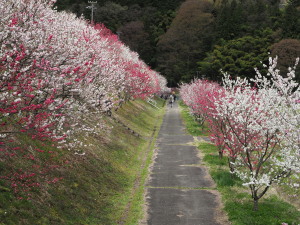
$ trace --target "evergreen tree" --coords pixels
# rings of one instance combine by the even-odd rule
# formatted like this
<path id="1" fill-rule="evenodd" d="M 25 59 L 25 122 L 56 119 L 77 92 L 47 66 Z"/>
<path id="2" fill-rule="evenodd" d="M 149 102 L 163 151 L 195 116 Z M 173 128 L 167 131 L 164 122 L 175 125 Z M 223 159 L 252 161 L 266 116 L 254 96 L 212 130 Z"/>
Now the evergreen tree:
<path id="1" fill-rule="evenodd" d="M 200 74 L 200 76 L 204 76 L 212 80 L 221 81 L 223 76 L 221 70 L 228 73 L 234 77 L 236 76 L 243 77 L 254 77 L 255 73 L 254 68 L 258 68 L 262 71 L 262 62 L 266 62 L 268 58 L 268 53 L 270 44 L 272 40 L 270 36 L 271 32 L 269 29 L 264 32 L 260 34 L 262 35 L 256 37 L 250 36 L 246 36 L 228 41 L 223 40 L 220 45 L 216 45 L 213 51 L 202 61 L 198 62 Z"/>
<path id="2" fill-rule="evenodd" d="M 284 38 L 291 38 L 300 39 L 300 0 L 290 0 L 288 4 L 284 11 L 282 26 L 283 34 Z"/>

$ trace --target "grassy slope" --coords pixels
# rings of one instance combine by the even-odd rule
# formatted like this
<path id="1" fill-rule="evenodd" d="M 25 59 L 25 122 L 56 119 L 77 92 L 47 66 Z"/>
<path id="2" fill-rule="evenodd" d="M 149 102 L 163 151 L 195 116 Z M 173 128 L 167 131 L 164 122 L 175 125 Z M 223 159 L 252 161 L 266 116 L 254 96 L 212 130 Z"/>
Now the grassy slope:
<path id="1" fill-rule="evenodd" d="M 56 169 L 51 170 L 51 175 L 64 178 L 61 181 L 38 190 L 33 195 L 32 200 L 18 200 L 12 196 L 10 189 L 4 183 L 0 183 L 0 224 L 101 224 L 105 225 L 116 224 L 136 224 L 142 213 L 140 205 L 143 197 L 143 185 L 147 172 L 147 166 L 150 162 L 154 141 L 165 109 L 158 110 L 142 100 L 135 100 L 124 105 L 112 115 L 118 119 L 104 118 L 107 124 L 113 127 L 109 133 L 99 131 L 99 135 L 90 136 L 88 141 L 96 144 L 97 148 L 83 148 L 84 156 L 79 156 L 67 151 L 54 150 L 59 152 L 59 157 L 51 158 L 45 155 L 40 163 L 42 164 L 50 161 L 55 164 L 60 166 Z M 20 144 L 25 146 L 42 144 L 37 142 L 32 143 L 26 138 L 20 138 Z M 0 164 L 0 171 L 7 169 L 8 165 Z M 158 106 L 162 107 L 164 103 L 158 99 Z M 92 118 L 96 120 L 101 118 Z"/>
<path id="2" fill-rule="evenodd" d="M 217 190 L 221 193 L 224 206 L 224 209 L 228 215 L 230 221 L 234 225 L 273 225 L 277 224 L 280 225 L 284 222 L 290 225 L 295 224 L 300 224 L 300 212 L 296 210 L 296 208 L 284 201 L 280 199 L 276 192 L 269 191 L 259 202 L 259 211 L 255 212 L 252 210 L 253 206 L 253 202 L 251 198 L 251 194 L 249 192 L 249 188 L 242 186 L 242 182 L 237 178 L 232 176 L 229 172 L 226 156 L 220 160 L 218 154 L 217 147 L 207 142 L 200 142 L 198 147 L 203 156 L 203 160 L 209 168 L 210 174 L 216 183 L 217 185 Z M 181 104 L 181 113 L 190 134 L 196 136 L 202 136 L 208 134 L 202 132 L 200 128 L 190 114 L 187 107 Z M 206 131 L 205 127 L 204 131 Z"/>

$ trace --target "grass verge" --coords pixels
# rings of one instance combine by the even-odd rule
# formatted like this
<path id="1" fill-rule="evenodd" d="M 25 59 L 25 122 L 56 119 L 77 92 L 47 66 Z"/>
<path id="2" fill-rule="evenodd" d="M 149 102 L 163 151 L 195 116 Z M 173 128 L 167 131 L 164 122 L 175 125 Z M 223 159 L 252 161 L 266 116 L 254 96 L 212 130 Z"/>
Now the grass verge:
<path id="1" fill-rule="evenodd" d="M 191 114 L 188 107 L 181 101 L 179 101 L 179 105 L 181 110 L 181 115 L 184 121 L 185 121 L 186 127 L 189 133 L 194 136 L 204 136 L 209 135 L 207 126 L 204 123 L 204 127 L 200 127 L 199 123 L 197 122 Z"/>
<path id="2" fill-rule="evenodd" d="M 266 196 L 261 199 L 259 203 L 259 210 L 255 212 L 253 210 L 253 203 L 248 188 L 243 186 L 241 181 L 237 177 L 230 175 L 226 157 L 219 159 L 217 147 L 210 143 L 206 142 L 200 142 L 198 147 L 203 156 L 203 160 L 209 169 L 210 174 L 217 185 L 217 189 L 221 194 L 224 207 L 230 221 L 234 225 L 273 225 L 285 223 L 292 225 L 300 224 L 300 212 L 293 206 L 280 198 L 274 190 L 269 191 Z M 181 103 L 182 111 L 182 116 L 189 131 L 191 135 L 196 136 L 204 135 L 203 134 L 193 130 L 200 129 L 194 121 L 191 115 L 185 112 L 188 109 Z"/>
<path id="3" fill-rule="evenodd" d="M 62 177 L 62 181 L 34 190 L 29 200 L 19 200 L 15 198 L 11 189 L 4 181 L 0 182 L 0 225 L 21 224 L 89 224 L 106 225 L 123 224 L 127 225 L 137 224 L 142 215 L 143 187 L 147 174 L 147 169 L 150 162 L 153 147 L 157 133 L 156 128 L 160 126 L 164 112 L 162 100 L 157 99 L 158 106 L 162 107 L 158 110 L 143 100 L 136 100 L 124 105 L 114 114 L 122 124 L 109 117 L 103 118 L 92 118 L 92 120 L 105 119 L 107 125 L 113 128 L 108 132 L 99 131 L 97 135 L 90 136 L 87 145 L 92 142 L 94 147 L 85 147 L 81 150 L 86 154 L 81 156 L 68 151 L 64 151 L 45 146 L 58 153 L 59 157 L 52 157 L 46 154 L 40 158 L 40 165 L 47 164 L 51 158 L 51 165 L 57 166 L 48 173 L 55 177 Z M 35 148 L 44 147 L 45 143 L 33 142 L 24 136 L 18 140 L 20 145 Z M 0 172 L 4 173 L 9 167 L 22 166 L 22 160 L 8 165 L 1 161 Z M 140 135 L 135 135 L 132 131 L 133 130 Z"/>

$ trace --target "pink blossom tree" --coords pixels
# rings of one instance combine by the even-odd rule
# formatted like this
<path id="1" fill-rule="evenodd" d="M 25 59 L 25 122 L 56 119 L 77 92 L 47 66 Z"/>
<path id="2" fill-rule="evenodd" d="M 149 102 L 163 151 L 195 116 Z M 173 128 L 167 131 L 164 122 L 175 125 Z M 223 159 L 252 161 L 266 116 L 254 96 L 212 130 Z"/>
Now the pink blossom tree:
<path id="1" fill-rule="evenodd" d="M 46 140 L 54 142 L 60 147 L 72 150 L 77 154 L 81 153 L 85 138 L 92 134 L 106 130 L 105 125 L 101 120 L 96 124 L 87 123 L 89 119 L 119 107 L 121 103 L 133 98 L 149 96 L 159 92 L 165 83 L 165 79 L 159 74 L 149 68 L 144 62 L 140 61 L 138 55 L 130 50 L 118 40 L 118 38 L 102 25 L 91 25 L 85 20 L 76 18 L 72 13 L 58 12 L 52 9 L 54 1 L 38 0 L 8 0 L 0 2 L 0 106 L 0 144 L 2 159 L 14 157 L 14 147 L 13 143 L 15 134 L 24 133 L 34 139 Z M 79 139 L 75 138 L 84 131 L 85 135 Z M 29 173 L 31 178 L 33 173 Z"/>
<path id="2" fill-rule="evenodd" d="M 284 182 L 285 178 L 292 176 L 297 176 L 300 172 L 300 149 L 299 118 L 300 106 L 299 101 L 300 97 L 299 88 L 299 84 L 294 81 L 295 73 L 295 67 L 289 69 L 289 73 L 284 77 L 280 75 L 280 71 L 276 69 L 276 65 L 277 59 L 270 59 L 270 64 L 268 68 L 268 73 L 263 77 L 258 70 L 256 78 L 250 81 L 246 79 L 231 79 L 229 75 L 224 74 L 223 84 L 223 88 L 218 90 L 218 94 L 209 93 L 205 93 L 206 88 L 202 81 L 195 81 L 191 84 L 182 86 L 181 91 L 184 100 L 191 108 L 191 110 L 205 115 L 209 123 L 212 139 L 216 145 L 223 146 L 228 155 L 230 168 L 231 172 L 237 175 L 251 191 L 254 204 L 254 210 L 258 210 L 258 201 L 268 190 L 272 184 Z M 202 111 L 207 106 L 209 110 Z M 214 98 L 208 98 L 211 94 Z"/>
<path id="3" fill-rule="evenodd" d="M 203 126 L 205 121 L 206 121 L 210 131 L 210 136 L 211 140 L 215 143 L 219 150 L 219 156 L 222 158 L 225 146 L 223 137 L 224 123 L 221 118 L 216 117 L 216 111 L 214 103 L 216 99 L 222 98 L 224 90 L 218 83 L 205 80 L 196 79 L 189 84 L 183 84 L 180 89 L 181 96 L 186 105 L 190 107 L 192 113 L 197 119 L 201 126 Z"/>

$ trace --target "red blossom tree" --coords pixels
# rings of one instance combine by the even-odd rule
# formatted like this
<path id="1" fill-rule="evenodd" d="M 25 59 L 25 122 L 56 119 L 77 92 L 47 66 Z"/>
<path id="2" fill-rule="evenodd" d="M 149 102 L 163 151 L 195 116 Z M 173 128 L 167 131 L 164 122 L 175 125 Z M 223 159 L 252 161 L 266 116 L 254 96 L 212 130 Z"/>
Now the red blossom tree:
<path id="1" fill-rule="evenodd" d="M 22 186 L 35 187 L 39 186 L 33 178 L 42 174 L 36 171 L 38 158 L 43 149 L 36 151 L 26 147 L 18 146 L 16 135 L 23 133 L 31 138 L 52 143 L 56 146 L 73 150 L 76 154 L 82 148 L 85 136 L 107 129 L 101 119 L 96 125 L 85 122 L 90 118 L 110 111 L 129 99 L 150 96 L 161 91 L 166 83 L 165 79 L 159 74 L 152 70 L 143 62 L 139 58 L 137 54 L 129 50 L 118 38 L 102 25 L 91 25 L 86 21 L 66 12 L 58 12 L 52 9 L 54 1 L 36 0 L 8 0 L 0 2 L 0 100 L 0 148 L 1 162 L 8 162 L 17 157 L 30 161 L 32 165 L 31 169 L 25 172 L 21 169 L 12 171 L 7 174 L 1 174 L 0 178 L 11 182 L 11 186 L 15 189 Z M 52 180 L 46 179 L 48 183 L 54 183 L 61 178 L 53 178 Z M 86 133 L 81 140 L 75 138 L 82 132 Z M 42 170 L 47 171 L 46 167 Z"/>

